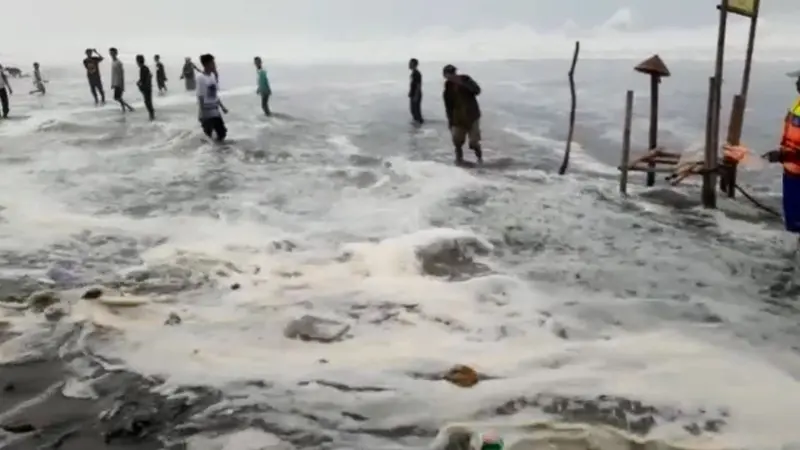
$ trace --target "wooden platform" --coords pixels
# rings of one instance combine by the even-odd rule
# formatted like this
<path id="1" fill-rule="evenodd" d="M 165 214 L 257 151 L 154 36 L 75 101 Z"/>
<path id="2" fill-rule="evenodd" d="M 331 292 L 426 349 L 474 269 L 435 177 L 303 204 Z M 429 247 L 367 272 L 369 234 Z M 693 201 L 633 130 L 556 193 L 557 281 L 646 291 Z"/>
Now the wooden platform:
<path id="1" fill-rule="evenodd" d="M 657 173 L 673 173 L 679 164 L 681 154 L 669 152 L 661 148 L 656 148 L 634 158 L 623 169 L 623 166 L 618 167 L 619 170 L 638 172 Z"/>
<path id="2" fill-rule="evenodd" d="M 625 167 L 618 167 L 619 171 L 669 174 L 666 178 L 673 186 L 678 184 L 689 176 L 703 173 L 704 161 L 690 161 L 680 162 L 681 154 L 668 151 L 662 148 L 656 148 L 636 157 Z"/>

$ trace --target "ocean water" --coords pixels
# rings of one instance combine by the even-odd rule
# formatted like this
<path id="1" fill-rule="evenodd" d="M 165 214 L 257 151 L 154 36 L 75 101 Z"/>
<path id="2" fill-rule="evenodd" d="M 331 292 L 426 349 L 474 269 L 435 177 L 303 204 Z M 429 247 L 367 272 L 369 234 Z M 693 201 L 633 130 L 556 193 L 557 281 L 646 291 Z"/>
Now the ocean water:
<path id="1" fill-rule="evenodd" d="M 83 75 L 70 67 L 44 67 L 49 91 L 46 97 L 26 96 L 27 80 L 13 80 L 12 120 L 0 123 L 0 269 L 6 290 L 25 281 L 61 290 L 66 315 L 56 322 L 35 311 L 0 308 L 4 334 L 0 357 L 6 364 L 56 352 L 68 368 L 55 386 L 67 398 L 102 398 L 100 384 L 109 371 L 132 373 L 151 381 L 147 390 L 169 397 L 203 396 L 205 403 L 159 437 L 192 449 L 321 448 L 419 449 L 433 444 L 436 433 L 456 423 L 498 432 L 508 440 L 538 439 L 534 422 L 585 435 L 602 448 L 623 448 L 645 438 L 659 447 L 785 449 L 800 444 L 794 413 L 800 401 L 799 321 L 791 279 L 795 244 L 778 223 L 741 200 L 721 200 L 721 212 L 699 208 L 697 179 L 671 190 L 661 178 L 655 188 L 645 189 L 643 176 L 633 175 L 628 199 L 618 195 L 617 175 L 625 89 L 635 89 L 634 148 L 643 149 L 647 138 L 648 80 L 631 69 L 636 61 L 594 59 L 578 62 L 578 118 L 570 170 L 564 177 L 556 174 L 564 149 L 569 102 L 566 60 L 454 62 L 481 84 L 486 168 L 455 168 L 441 104 L 440 62 L 423 60 L 425 126 L 409 124 L 405 65 L 269 65 L 277 117 L 261 117 L 252 66 L 230 63 L 218 67 L 231 142 L 218 147 L 203 140 L 196 120 L 195 99 L 172 77 L 169 94 L 155 98 L 157 121 L 149 123 L 130 79 L 127 96 L 138 112 L 124 116 L 112 103 L 94 108 Z M 661 142 L 690 157 L 701 148 L 710 62 L 667 61 L 674 75 L 662 83 Z M 785 109 L 795 94 L 787 63 L 763 62 L 755 67 L 743 141 L 755 149 L 774 148 Z M 350 326 L 337 343 L 306 342 L 285 337 L 286 324 L 307 314 Z M 779 168 L 745 167 L 741 183 L 765 203 L 779 203 Z M 147 303 L 125 309 L 75 297 L 88 285 L 132 291 Z M 472 366 L 487 378 L 465 390 L 434 378 L 457 363 Z M 738 89 L 740 63 L 729 64 L 725 99 Z M 7 448 L 32 448 L 30 442 L 3 434 Z M 177 313 L 182 323 L 168 327 L 164 321 Z M 168 70 L 176 73 L 180 60 L 167 60 Z M 545 445 L 523 441 L 518 449 Z"/>

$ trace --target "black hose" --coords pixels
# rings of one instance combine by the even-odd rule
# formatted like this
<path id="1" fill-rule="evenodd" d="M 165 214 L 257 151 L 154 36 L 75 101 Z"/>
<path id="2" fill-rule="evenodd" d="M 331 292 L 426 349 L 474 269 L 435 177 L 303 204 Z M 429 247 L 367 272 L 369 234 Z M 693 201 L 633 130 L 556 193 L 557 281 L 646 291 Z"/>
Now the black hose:
<path id="1" fill-rule="evenodd" d="M 776 210 L 764 204 L 755 198 L 739 185 L 735 183 L 734 188 L 744 196 L 749 201 L 755 206 L 764 211 L 782 220 L 783 215 Z M 694 171 L 693 173 L 702 175 L 708 173 L 715 172 L 719 173 L 723 167 L 719 166 L 712 169 L 702 169 Z M 673 174 L 665 178 L 669 181 L 677 177 L 677 174 Z"/>
<path id="2" fill-rule="evenodd" d="M 762 210 L 771 214 L 781 219 L 784 218 L 782 214 L 774 209 L 762 203 L 756 199 L 745 190 L 738 184 L 735 184 L 734 187 L 739 192 L 754 205 Z"/>

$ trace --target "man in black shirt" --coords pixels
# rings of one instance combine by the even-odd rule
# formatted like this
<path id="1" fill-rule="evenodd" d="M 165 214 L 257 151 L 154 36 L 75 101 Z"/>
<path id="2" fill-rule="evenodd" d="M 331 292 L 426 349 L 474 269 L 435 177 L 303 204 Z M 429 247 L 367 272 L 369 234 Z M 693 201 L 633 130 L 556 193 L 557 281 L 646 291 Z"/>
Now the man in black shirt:
<path id="1" fill-rule="evenodd" d="M 422 91 L 422 76 L 418 69 L 419 62 L 416 58 L 412 58 L 409 62 L 409 69 L 411 70 L 409 95 L 410 103 L 410 109 L 413 121 L 418 124 L 424 123 L 421 111 Z"/>
<path id="2" fill-rule="evenodd" d="M 136 62 L 140 69 L 139 81 L 137 81 L 137 85 L 143 97 L 145 106 L 149 114 L 150 120 L 154 120 L 154 110 L 152 102 L 152 75 L 150 69 L 145 64 L 145 59 L 143 55 L 140 54 L 136 56 Z"/>
<path id="3" fill-rule="evenodd" d="M 2 108 L 2 118 L 7 118 L 9 113 L 9 102 L 8 95 L 13 93 L 13 91 L 6 75 L 7 70 L 0 64 L 0 108 Z"/>
<path id="4" fill-rule="evenodd" d="M 166 83 L 167 79 L 164 66 L 161 62 L 160 55 L 155 55 L 154 59 L 156 66 L 156 77 L 158 89 L 160 94 L 164 94 L 167 90 Z"/>
<path id="5" fill-rule="evenodd" d="M 98 93 L 100 94 L 101 102 L 105 105 L 105 96 L 99 69 L 99 65 L 104 59 L 97 51 L 96 49 L 85 49 L 86 58 L 82 61 L 86 70 L 88 82 L 96 105 L 98 104 Z"/>

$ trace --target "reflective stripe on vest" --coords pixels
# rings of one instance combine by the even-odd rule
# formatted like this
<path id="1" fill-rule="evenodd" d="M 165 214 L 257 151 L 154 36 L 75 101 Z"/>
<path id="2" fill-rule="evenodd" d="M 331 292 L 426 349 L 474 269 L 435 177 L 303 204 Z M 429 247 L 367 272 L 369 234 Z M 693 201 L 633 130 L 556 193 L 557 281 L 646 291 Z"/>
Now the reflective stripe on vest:
<path id="1" fill-rule="evenodd" d="M 791 155 L 795 160 L 800 152 L 800 98 L 798 98 L 788 112 L 785 121 L 784 131 L 781 142 L 781 149 L 784 155 Z M 796 162 L 784 162 L 783 165 L 785 170 L 790 173 L 800 175 L 800 163 Z"/>

